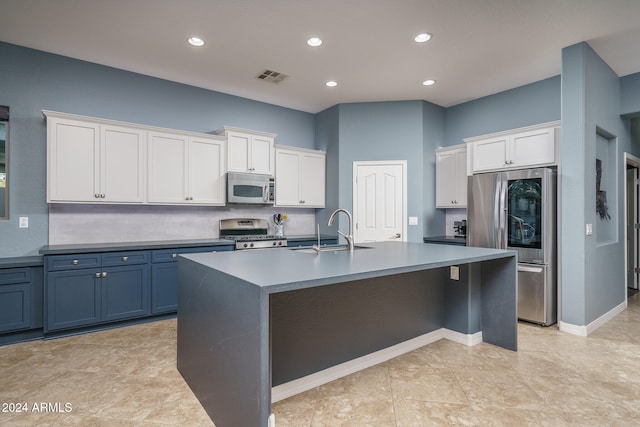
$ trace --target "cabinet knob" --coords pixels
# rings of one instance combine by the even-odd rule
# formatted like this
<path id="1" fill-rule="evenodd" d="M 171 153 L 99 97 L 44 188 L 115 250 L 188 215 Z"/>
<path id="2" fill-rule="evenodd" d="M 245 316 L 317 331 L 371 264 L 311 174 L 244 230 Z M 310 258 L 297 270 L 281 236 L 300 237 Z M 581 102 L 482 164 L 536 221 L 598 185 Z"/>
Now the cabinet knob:
<path id="1" fill-rule="evenodd" d="M 171 258 L 176 258 L 177 257 L 177 253 L 173 253 L 172 255 L 171 253 Z"/>
<path id="2" fill-rule="evenodd" d="M 107 272 L 102 272 L 101 275 L 102 279 L 103 278 L 107 276 Z"/>
<path id="3" fill-rule="evenodd" d="M 98 278 L 102 277 L 101 276 L 101 274 L 102 273 L 99 272 L 95 273 L 95 277 Z"/>
<path id="4" fill-rule="evenodd" d="M 511 160 L 510 159 L 509 164 L 513 164 L 514 162 L 515 161 Z"/>
<path id="5" fill-rule="evenodd" d="M 505 164 L 507 164 L 508 166 L 509 162 L 508 160 L 507 160 L 505 160 Z"/>
<path id="6" fill-rule="evenodd" d="M 73 266 L 74 265 L 78 265 L 79 264 L 79 260 L 75 259 L 72 261 Z"/>
<path id="7" fill-rule="evenodd" d="M 94 194 L 94 198 L 100 198 L 100 194 L 96 193 Z"/>
<path id="8" fill-rule="evenodd" d="M 101 194 L 100 196 L 101 198 L 105 198 L 105 194 Z"/>
<path id="9" fill-rule="evenodd" d="M 128 260 L 128 256 L 123 256 L 122 259 L 123 262 L 127 262 Z"/>

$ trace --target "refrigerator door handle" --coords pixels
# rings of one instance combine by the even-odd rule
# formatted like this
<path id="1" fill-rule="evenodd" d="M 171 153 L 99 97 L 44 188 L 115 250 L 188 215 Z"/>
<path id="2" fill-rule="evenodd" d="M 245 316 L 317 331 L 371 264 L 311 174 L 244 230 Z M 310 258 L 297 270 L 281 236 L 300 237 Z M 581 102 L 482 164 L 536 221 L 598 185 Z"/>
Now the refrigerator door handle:
<path id="1" fill-rule="evenodd" d="M 496 247 L 500 249 L 507 249 L 507 229 L 506 231 L 507 214 L 506 197 L 507 183 L 500 177 L 497 182 L 497 191 L 496 189 L 497 199 L 498 199 L 496 204 L 497 208 L 496 210 L 496 214 L 499 218 L 497 223 L 499 228 L 498 235 L 498 239 Z"/>
<path id="2" fill-rule="evenodd" d="M 532 273 L 542 273 L 544 269 L 541 265 L 541 267 L 527 266 L 519 264 L 517 267 L 517 271 L 527 272 Z"/>

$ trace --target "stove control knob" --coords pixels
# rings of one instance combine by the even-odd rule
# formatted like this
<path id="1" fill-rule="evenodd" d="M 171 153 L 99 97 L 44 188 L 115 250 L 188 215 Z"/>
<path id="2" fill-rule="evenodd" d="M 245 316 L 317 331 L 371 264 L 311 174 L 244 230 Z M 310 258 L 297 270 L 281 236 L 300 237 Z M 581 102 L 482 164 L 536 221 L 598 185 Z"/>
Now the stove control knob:
<path id="1" fill-rule="evenodd" d="M 247 242 L 246 244 L 245 242 L 243 245 L 244 248 L 247 248 L 248 246 Z"/>
<path id="2" fill-rule="evenodd" d="M 249 247 L 250 245 L 250 247 L 254 247 L 254 243 L 250 243 Z"/>
<path id="3" fill-rule="evenodd" d="M 282 246 L 282 241 L 278 241 L 278 245 L 281 246 Z"/>
<path id="4" fill-rule="evenodd" d="M 277 242 L 275 241 L 273 241 L 272 245 L 275 246 L 277 245 Z"/>

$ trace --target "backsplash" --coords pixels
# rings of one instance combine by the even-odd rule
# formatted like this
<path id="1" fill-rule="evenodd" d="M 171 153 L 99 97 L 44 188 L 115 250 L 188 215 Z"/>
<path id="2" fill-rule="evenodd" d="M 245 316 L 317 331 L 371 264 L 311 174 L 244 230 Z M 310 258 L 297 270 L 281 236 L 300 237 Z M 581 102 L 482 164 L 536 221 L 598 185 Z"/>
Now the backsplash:
<path id="1" fill-rule="evenodd" d="M 447 236 L 451 236 L 455 235 L 454 222 L 457 221 L 467 220 L 467 209 L 461 208 L 463 209 L 447 209 L 445 215 L 445 222 L 446 226 L 445 235 Z"/>
<path id="2" fill-rule="evenodd" d="M 107 205 L 49 204 L 49 245 L 95 243 L 112 243 L 146 241 L 194 239 L 211 239 L 219 237 L 219 220 L 229 218 L 259 218 L 268 220 L 270 225 L 269 233 L 273 233 L 273 222 L 272 217 L 274 213 L 287 213 L 289 217 L 285 224 L 285 236 L 314 234 L 316 226 L 315 210 L 311 209 L 262 207 L 199 207 L 195 206 Z"/>

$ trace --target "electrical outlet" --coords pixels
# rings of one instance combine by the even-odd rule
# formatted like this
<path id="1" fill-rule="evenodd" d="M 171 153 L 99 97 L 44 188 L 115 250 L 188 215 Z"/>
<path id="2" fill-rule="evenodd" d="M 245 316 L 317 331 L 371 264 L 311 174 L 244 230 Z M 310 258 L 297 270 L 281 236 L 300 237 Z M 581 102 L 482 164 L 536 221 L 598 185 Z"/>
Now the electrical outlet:
<path id="1" fill-rule="evenodd" d="M 418 225 L 418 217 L 410 216 L 409 219 L 409 225 Z"/>
<path id="2" fill-rule="evenodd" d="M 19 228 L 28 228 L 29 226 L 29 218 L 27 217 L 19 217 Z"/>
<path id="3" fill-rule="evenodd" d="M 453 280 L 460 280 L 459 277 L 459 266 L 451 266 L 450 269 L 450 279 Z"/>

